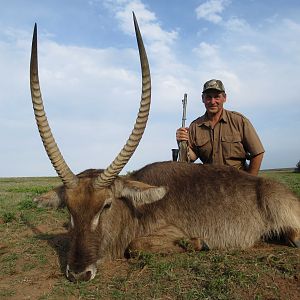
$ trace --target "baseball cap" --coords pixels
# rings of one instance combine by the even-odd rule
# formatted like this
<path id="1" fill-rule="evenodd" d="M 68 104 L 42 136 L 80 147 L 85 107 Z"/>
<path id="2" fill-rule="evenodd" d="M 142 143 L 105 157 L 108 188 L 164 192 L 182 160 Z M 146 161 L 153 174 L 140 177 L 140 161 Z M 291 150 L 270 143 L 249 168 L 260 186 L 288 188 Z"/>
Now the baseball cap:
<path id="1" fill-rule="evenodd" d="M 203 88 L 203 92 L 205 92 L 207 90 L 212 89 L 217 90 L 223 92 L 225 92 L 225 89 L 223 84 L 222 81 L 216 79 L 212 79 L 208 81 L 204 84 Z"/>

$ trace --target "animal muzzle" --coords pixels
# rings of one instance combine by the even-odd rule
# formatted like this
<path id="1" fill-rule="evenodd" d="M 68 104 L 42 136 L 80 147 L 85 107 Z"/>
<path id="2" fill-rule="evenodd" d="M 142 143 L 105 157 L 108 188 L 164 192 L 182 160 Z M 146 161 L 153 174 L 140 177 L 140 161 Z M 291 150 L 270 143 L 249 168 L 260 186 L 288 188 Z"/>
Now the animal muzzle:
<path id="1" fill-rule="evenodd" d="M 84 281 L 88 281 L 93 279 L 96 275 L 97 269 L 95 265 L 93 264 L 91 265 L 89 265 L 85 270 L 81 272 L 77 272 L 77 273 L 71 270 L 69 265 L 67 265 L 66 270 L 66 276 L 71 282 Z"/>

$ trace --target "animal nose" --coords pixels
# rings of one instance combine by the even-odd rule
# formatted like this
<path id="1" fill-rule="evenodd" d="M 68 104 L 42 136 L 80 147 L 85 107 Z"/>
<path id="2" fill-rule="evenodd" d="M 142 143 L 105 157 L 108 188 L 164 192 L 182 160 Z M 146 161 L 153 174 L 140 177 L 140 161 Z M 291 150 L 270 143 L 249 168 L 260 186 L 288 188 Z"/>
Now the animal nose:
<path id="1" fill-rule="evenodd" d="M 87 268 L 82 272 L 77 272 L 77 273 L 71 270 L 70 269 L 68 264 L 66 270 L 66 275 L 68 279 L 72 282 L 83 281 L 88 281 L 94 278 L 96 274 L 96 270 L 93 266 L 93 268 Z"/>
<path id="2" fill-rule="evenodd" d="M 70 272 L 69 273 L 68 279 L 72 282 L 83 281 L 89 281 L 91 279 L 92 273 L 91 271 L 87 271 L 87 272 L 78 273 L 74 273 Z"/>

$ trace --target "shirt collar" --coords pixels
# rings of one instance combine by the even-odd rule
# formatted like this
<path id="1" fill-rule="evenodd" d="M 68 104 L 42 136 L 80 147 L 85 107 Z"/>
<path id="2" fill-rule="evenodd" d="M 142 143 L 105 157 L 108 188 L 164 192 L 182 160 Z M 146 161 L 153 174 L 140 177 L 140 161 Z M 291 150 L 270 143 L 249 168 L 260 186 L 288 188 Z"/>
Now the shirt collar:
<path id="1" fill-rule="evenodd" d="M 227 112 L 224 108 L 221 116 L 220 121 L 222 121 L 226 123 L 228 122 L 228 119 Z"/>
<path id="2" fill-rule="evenodd" d="M 207 113 L 207 111 L 204 115 L 199 118 L 198 125 L 199 126 L 206 125 L 204 126 L 210 127 L 210 123 L 208 119 Z M 228 119 L 227 114 L 227 112 L 224 108 L 221 116 L 219 122 L 222 122 L 227 123 Z"/>

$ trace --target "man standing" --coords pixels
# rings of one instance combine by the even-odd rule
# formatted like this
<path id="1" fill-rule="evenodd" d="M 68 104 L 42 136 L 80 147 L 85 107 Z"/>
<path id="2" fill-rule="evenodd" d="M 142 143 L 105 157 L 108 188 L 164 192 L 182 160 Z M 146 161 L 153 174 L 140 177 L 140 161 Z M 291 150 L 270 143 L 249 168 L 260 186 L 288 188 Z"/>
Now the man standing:
<path id="1" fill-rule="evenodd" d="M 188 141 L 189 149 L 189 157 L 190 161 L 195 161 L 198 157 L 204 164 L 229 165 L 248 172 L 257 176 L 263 157 L 265 151 L 259 138 L 254 128 L 248 119 L 239 113 L 226 110 L 222 107 L 226 101 L 226 95 L 224 85 L 220 80 L 213 79 L 206 82 L 203 87 L 202 100 L 206 109 L 206 113 L 192 122 L 188 128 L 179 128 L 176 132 L 176 136 L 177 142 L 184 141 Z M 246 159 L 250 160 L 249 167 L 246 163 Z"/>

